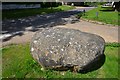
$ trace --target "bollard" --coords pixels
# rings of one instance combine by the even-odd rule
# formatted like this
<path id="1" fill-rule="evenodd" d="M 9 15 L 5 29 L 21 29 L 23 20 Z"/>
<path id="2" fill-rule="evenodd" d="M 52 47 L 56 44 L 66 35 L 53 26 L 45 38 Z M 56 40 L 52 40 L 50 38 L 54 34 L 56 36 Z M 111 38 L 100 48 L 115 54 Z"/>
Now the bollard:
<path id="1" fill-rule="evenodd" d="M 96 16 L 98 19 L 98 12 L 96 12 Z"/>
<path id="2" fill-rule="evenodd" d="M 85 8 L 83 11 L 84 17 L 85 15 Z"/>

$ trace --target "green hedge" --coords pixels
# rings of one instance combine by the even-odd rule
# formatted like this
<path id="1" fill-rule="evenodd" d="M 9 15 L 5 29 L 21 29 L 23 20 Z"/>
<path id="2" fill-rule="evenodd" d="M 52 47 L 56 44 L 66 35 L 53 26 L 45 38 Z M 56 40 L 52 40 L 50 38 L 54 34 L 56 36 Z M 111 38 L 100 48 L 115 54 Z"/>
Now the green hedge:
<path id="1" fill-rule="evenodd" d="M 53 7 L 57 7 L 63 4 L 59 3 L 60 2 L 42 2 L 40 3 L 42 8 Z"/>

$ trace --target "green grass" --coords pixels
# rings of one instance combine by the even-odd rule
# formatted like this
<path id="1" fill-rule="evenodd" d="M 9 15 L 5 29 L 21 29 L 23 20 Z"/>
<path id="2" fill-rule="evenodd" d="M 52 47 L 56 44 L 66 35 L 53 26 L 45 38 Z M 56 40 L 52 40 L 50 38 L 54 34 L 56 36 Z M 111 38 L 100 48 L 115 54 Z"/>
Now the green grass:
<path id="1" fill-rule="evenodd" d="M 93 9 L 85 13 L 85 14 L 86 15 L 81 17 L 83 18 L 91 20 L 94 20 L 102 22 L 109 24 L 118 25 L 118 12 L 117 11 L 113 11 L 109 10 L 111 11 L 107 10 L 109 11 L 105 10 L 105 8 L 101 8 L 101 6 L 98 6 L 98 8 Z M 98 17 L 96 16 L 96 12 L 98 12 Z M 110 9 L 111 9 L 111 8 L 110 7 Z M 104 11 L 101 11 L 102 10 Z"/>
<path id="2" fill-rule="evenodd" d="M 62 6 L 54 7 L 52 9 L 50 8 L 45 8 L 31 9 L 24 9 L 16 10 L 18 9 L 12 10 L 3 10 L 2 13 L 2 17 L 3 21 L 5 19 L 13 19 L 25 17 L 32 16 L 40 14 L 46 14 L 56 12 L 64 11 L 76 8 L 71 6 L 64 6 L 66 5 Z"/>
<path id="3" fill-rule="evenodd" d="M 118 48 L 120 48 L 120 44 L 114 43 L 107 43 L 106 46 L 105 50 L 106 60 L 103 66 L 99 69 L 95 71 L 90 72 L 86 74 L 76 73 L 70 72 L 69 70 L 67 71 L 61 71 L 47 70 L 43 71 L 41 70 L 41 66 L 35 61 L 33 59 L 30 53 L 30 49 L 29 44 L 10 45 L 3 48 L 2 49 L 2 77 L 5 78 L 117 78 L 118 76 Z"/>

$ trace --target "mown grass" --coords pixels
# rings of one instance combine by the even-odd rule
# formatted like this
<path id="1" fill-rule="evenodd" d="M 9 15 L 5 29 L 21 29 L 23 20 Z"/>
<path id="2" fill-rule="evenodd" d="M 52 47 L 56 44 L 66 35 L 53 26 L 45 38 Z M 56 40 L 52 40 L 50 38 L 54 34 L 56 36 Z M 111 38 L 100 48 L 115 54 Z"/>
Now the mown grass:
<path id="1" fill-rule="evenodd" d="M 86 15 L 81 17 L 83 18 L 91 20 L 94 20 L 102 22 L 109 24 L 118 25 L 119 24 L 118 20 L 120 19 L 118 18 L 120 15 L 119 16 L 117 11 L 106 10 L 105 8 L 101 8 L 101 6 L 98 6 L 98 7 L 89 11 L 84 14 Z M 96 12 L 98 12 L 98 16 L 97 18 Z"/>
<path id="2" fill-rule="evenodd" d="M 5 19 L 15 19 L 25 17 L 37 15 L 44 14 L 52 13 L 57 12 L 64 11 L 76 8 L 72 6 L 68 6 L 64 5 L 62 6 L 55 7 L 49 8 L 44 8 L 30 9 L 22 9 L 8 10 L 3 10 L 2 13 L 2 17 L 3 21 Z"/>
<path id="3" fill-rule="evenodd" d="M 43 71 L 41 70 L 41 66 L 35 61 L 33 59 L 30 53 L 30 49 L 29 44 L 10 45 L 3 48 L 2 49 L 2 77 L 5 78 L 117 78 L 118 76 L 118 48 L 120 48 L 120 44 L 114 43 L 107 43 L 106 46 L 105 50 L 106 60 L 103 66 L 97 70 L 91 72 L 85 73 L 87 74 L 75 73 L 68 71 L 70 70 L 66 71 L 61 71 L 47 70 Z"/>

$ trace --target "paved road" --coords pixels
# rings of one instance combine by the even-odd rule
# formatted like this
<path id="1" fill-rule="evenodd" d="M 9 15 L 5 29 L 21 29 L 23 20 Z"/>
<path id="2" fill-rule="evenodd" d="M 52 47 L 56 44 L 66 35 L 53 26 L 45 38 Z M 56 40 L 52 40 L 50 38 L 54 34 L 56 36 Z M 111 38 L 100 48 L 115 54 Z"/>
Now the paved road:
<path id="1" fill-rule="evenodd" d="M 54 15 L 53 13 L 46 16 L 46 17 L 42 15 L 38 17 L 38 15 L 33 17 L 29 17 L 24 19 L 21 19 L 23 23 L 19 23 L 19 22 L 15 24 L 15 20 L 12 24 L 10 23 L 9 25 L 8 23 L 6 24 L 10 26 L 9 27 L 9 28 L 4 25 L 3 28 L 3 32 L 7 33 L 8 32 L 10 33 L 16 31 L 22 31 L 21 33 L 13 36 L 3 41 L 3 46 L 6 45 L 13 43 L 19 44 L 17 43 L 23 43 L 30 42 L 31 39 L 34 34 L 35 34 L 36 30 L 34 31 L 35 30 L 31 31 L 33 30 L 28 30 L 26 29 L 30 27 L 29 26 L 28 24 L 27 24 L 28 22 L 24 21 L 28 19 L 28 18 L 32 18 L 31 19 L 32 26 L 31 24 L 30 26 L 34 27 L 36 29 L 44 28 L 39 25 L 45 25 L 44 21 L 45 23 L 46 21 L 46 25 L 47 24 L 52 21 L 53 22 L 54 22 L 61 18 L 61 15 L 63 19 L 65 16 L 65 18 L 70 16 L 71 15 L 73 15 L 85 9 L 88 10 L 93 9 L 91 8 L 78 8 L 75 10 L 70 11 L 55 13 Z M 91 23 L 84 21 L 80 20 L 80 22 L 73 24 L 69 24 L 58 26 L 53 26 L 56 27 L 60 27 L 71 28 L 78 29 L 82 31 L 91 33 L 99 35 L 104 38 L 106 42 L 118 42 L 118 27 L 103 25 L 102 25 Z M 17 26 L 13 26 L 12 25 L 14 23 L 14 25 L 15 25 Z M 21 24 L 21 26 L 19 25 L 18 24 Z M 28 25 L 28 26 L 27 26 L 25 25 Z M 69 16 L 68 15 L 69 13 Z M 10 27 L 11 26 L 11 29 Z"/>

